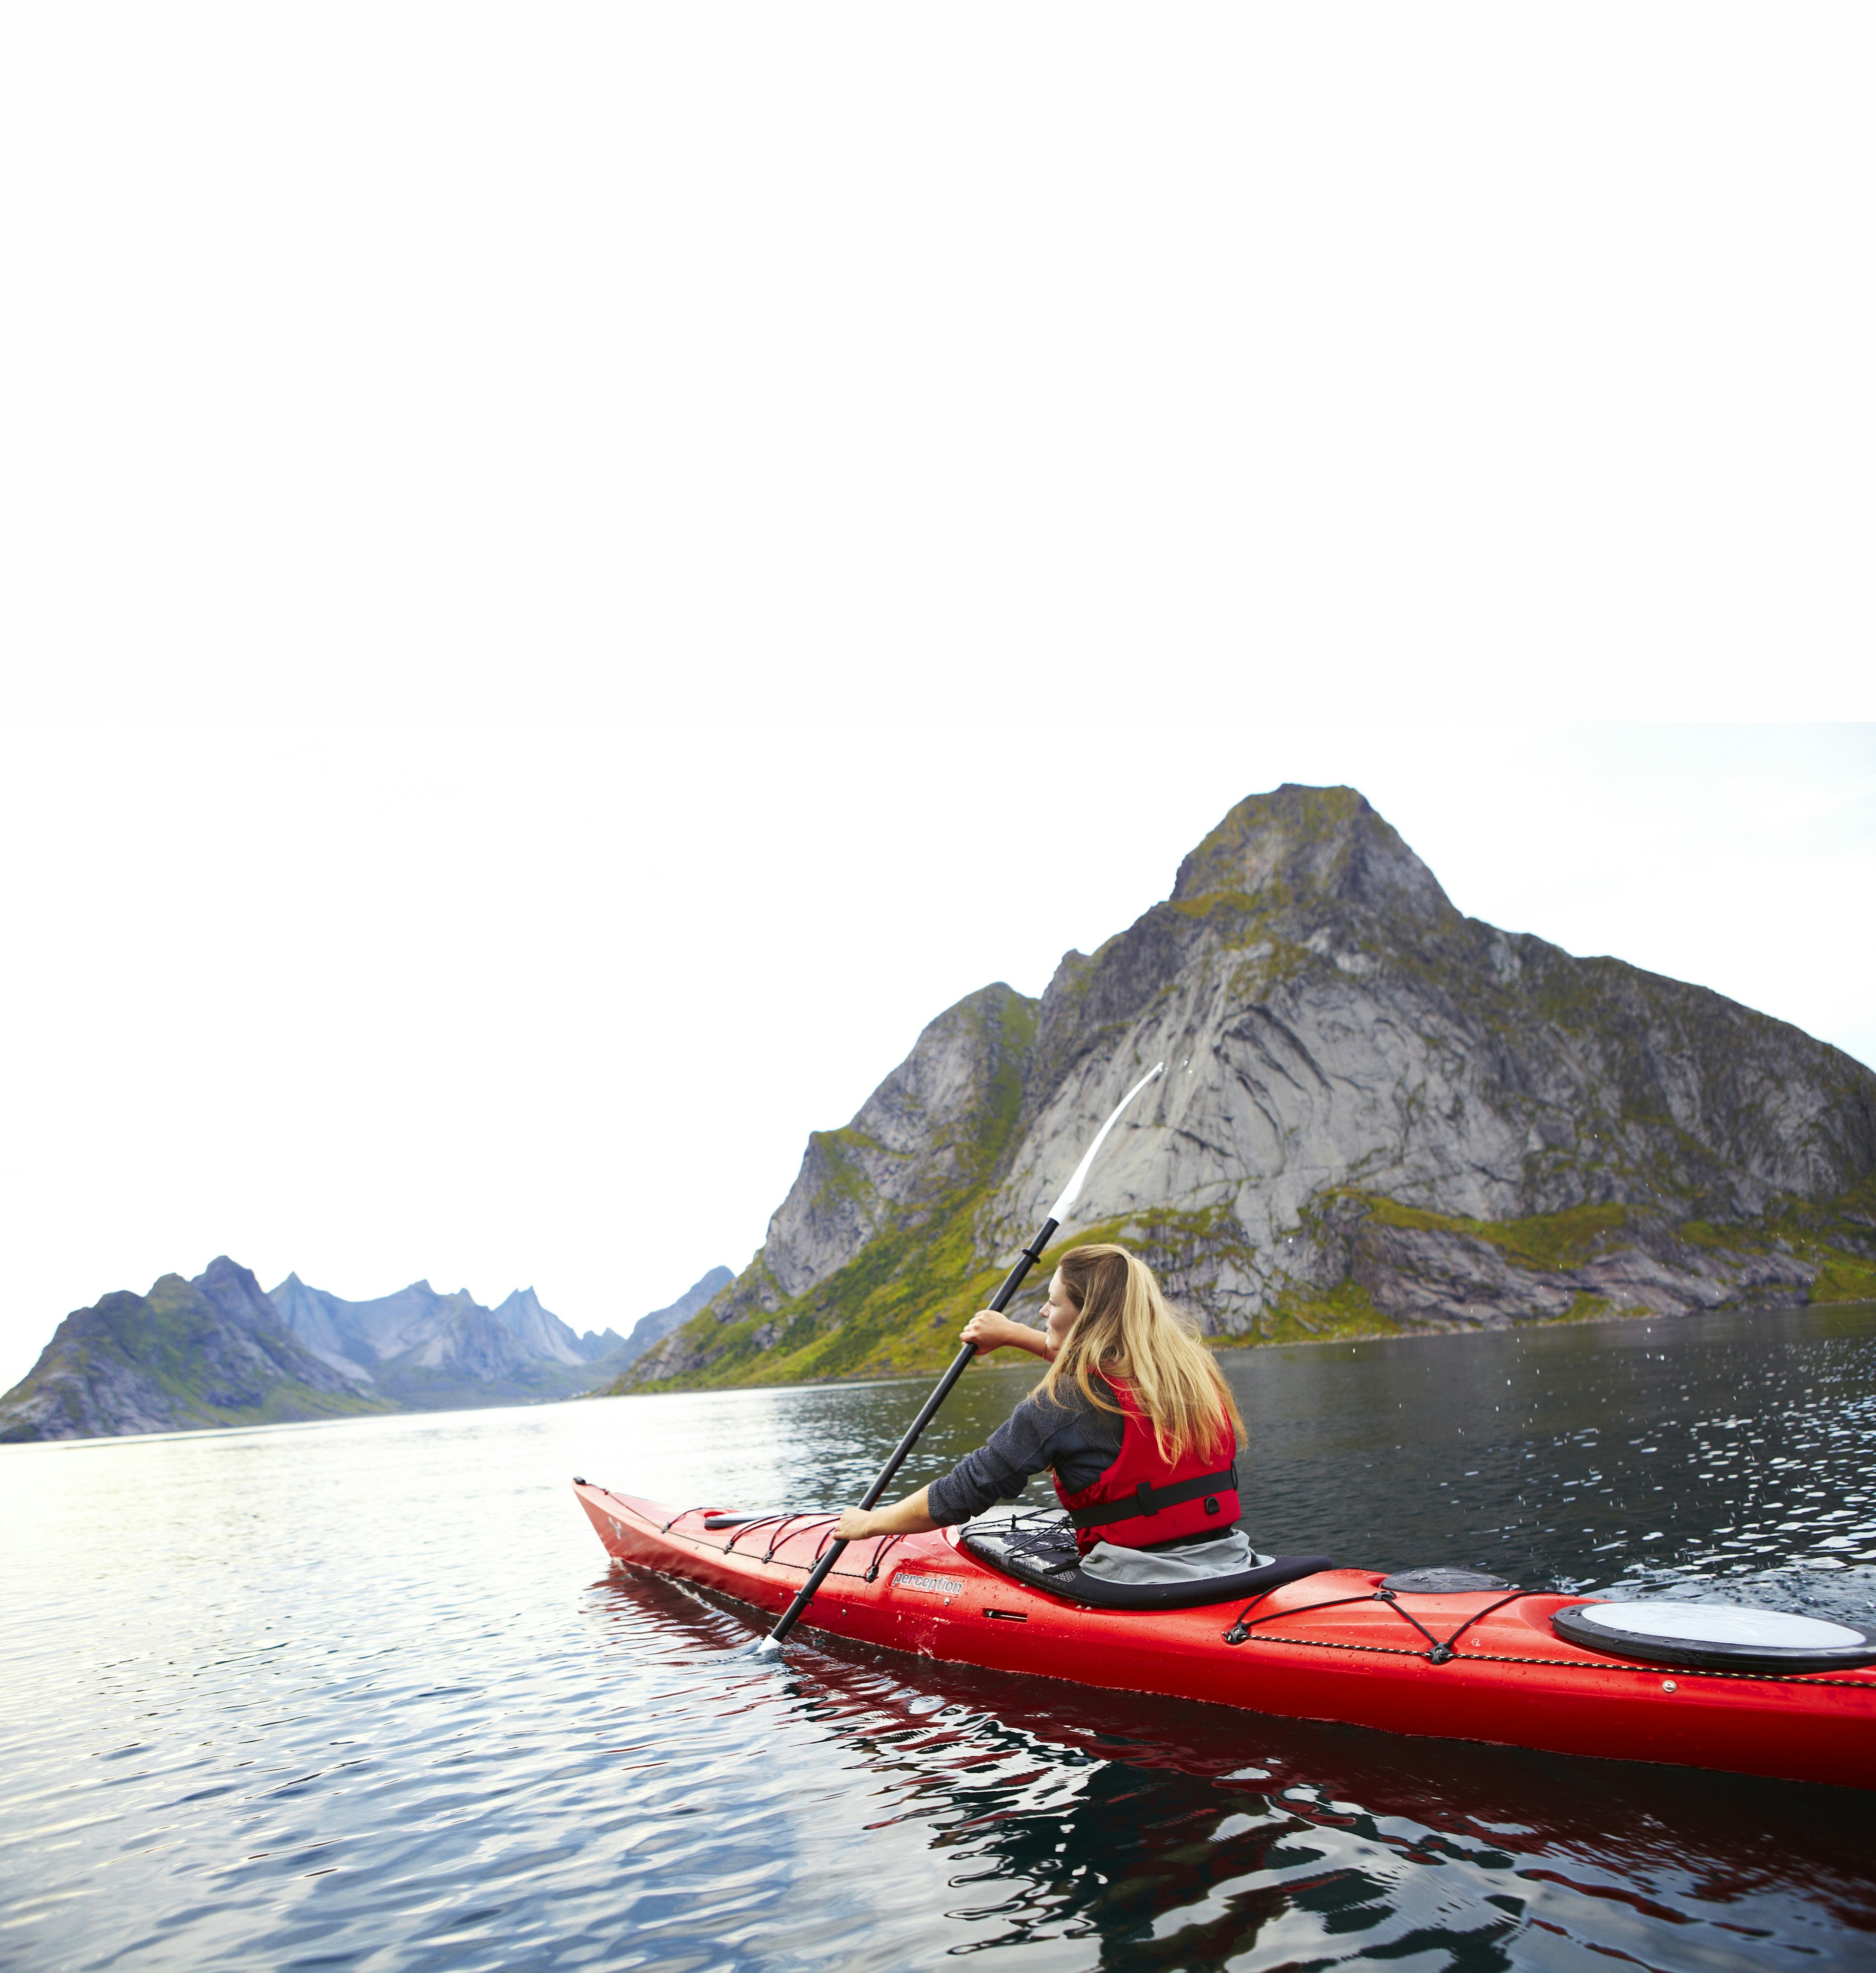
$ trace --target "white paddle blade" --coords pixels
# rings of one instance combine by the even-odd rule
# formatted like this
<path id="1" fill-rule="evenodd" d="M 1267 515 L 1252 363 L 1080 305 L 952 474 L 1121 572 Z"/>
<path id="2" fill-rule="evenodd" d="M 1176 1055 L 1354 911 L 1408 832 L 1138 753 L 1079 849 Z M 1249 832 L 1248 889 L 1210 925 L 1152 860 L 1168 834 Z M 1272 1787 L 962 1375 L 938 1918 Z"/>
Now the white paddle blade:
<path id="1" fill-rule="evenodd" d="M 1065 1222 L 1106 1137 L 1132 1101 L 1146 1085 L 1160 1075 L 1165 1065 L 1163 1062 L 1158 1063 L 1129 1090 L 1105 1122 L 1047 1216 L 1059 1225 Z"/>

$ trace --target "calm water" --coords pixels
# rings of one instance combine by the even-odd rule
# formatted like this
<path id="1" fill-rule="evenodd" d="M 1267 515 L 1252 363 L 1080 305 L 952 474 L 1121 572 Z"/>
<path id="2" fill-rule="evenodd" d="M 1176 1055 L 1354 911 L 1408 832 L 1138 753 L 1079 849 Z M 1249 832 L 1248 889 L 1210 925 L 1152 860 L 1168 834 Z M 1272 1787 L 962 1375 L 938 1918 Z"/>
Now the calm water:
<path id="1" fill-rule="evenodd" d="M 1384 1961 L 1427 1968 L 1876 1966 L 1876 1795 L 1404 1739 L 1000 1679 L 807 1639 L 775 1670 L 750 1662 L 751 1620 L 663 1582 L 611 1571 L 566 1486 L 572 1472 L 672 1497 L 829 1505 L 855 1496 L 922 1393 L 902 1386 L 632 1400 L 0 1452 L 6 1705 L 0 1740 L 0 1964 L 10 1967 L 900 1968 L 985 1952 L 1016 1968 L 1312 1968 Z M 1266 1352 L 1227 1360 L 1252 1428 L 1255 1539 L 1364 1564 L 1477 1563 L 1537 1587 L 1643 1582 L 1868 1618 L 1876 1614 L 1876 1309 Z M 1030 1379 L 985 1372 L 969 1379 L 906 1484 L 927 1480 L 989 1430 Z"/>

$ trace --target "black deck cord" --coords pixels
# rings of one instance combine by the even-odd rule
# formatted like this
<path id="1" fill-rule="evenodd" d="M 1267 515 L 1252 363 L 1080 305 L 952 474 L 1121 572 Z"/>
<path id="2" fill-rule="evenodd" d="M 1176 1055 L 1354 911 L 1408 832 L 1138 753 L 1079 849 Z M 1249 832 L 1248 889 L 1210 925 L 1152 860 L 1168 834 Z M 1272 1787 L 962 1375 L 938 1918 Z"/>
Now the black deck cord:
<path id="1" fill-rule="evenodd" d="M 1080 1569 L 1082 1557 L 1078 1551 L 1064 1559 L 1053 1561 L 1043 1560 L 1031 1552 L 1024 1552 L 1024 1559 L 1030 1562 L 1038 1574 L 1052 1576 L 1064 1575 Z"/>
<path id="2" fill-rule="evenodd" d="M 1463 1655 L 1452 1651 L 1452 1647 L 1466 1629 L 1527 1592 L 1520 1589 L 1514 1589 L 1497 1601 L 1465 1619 L 1444 1642 L 1449 1655 Z"/>
<path id="3" fill-rule="evenodd" d="M 1084 1557 L 1077 1542 L 1063 1559 L 1052 1561 L 1038 1559 L 1038 1565 L 1040 1572 L 1051 1576 L 1065 1575 L 1079 1569 Z M 1038 1543 L 1036 1549 L 1043 1549 L 1045 1545 Z"/>
<path id="4" fill-rule="evenodd" d="M 1242 1644 L 1249 1634 L 1246 1621 L 1250 1611 L 1276 1588 L 1281 1585 L 1273 1585 L 1253 1597 L 1240 1611 L 1231 1625 L 1222 1634 L 1225 1641 L 1233 1644 Z"/>
<path id="5" fill-rule="evenodd" d="M 723 1552 L 726 1555 L 734 1551 L 737 1543 L 744 1533 L 751 1533 L 772 1523 L 783 1520 L 787 1517 L 779 1513 L 758 1517 L 737 1527 L 729 1536 Z"/>
<path id="6" fill-rule="evenodd" d="M 1427 1641 L 1430 1648 L 1426 1654 L 1430 1662 L 1436 1665 L 1447 1662 L 1453 1654 L 1446 1644 L 1436 1637 L 1410 1612 L 1401 1608 L 1397 1599 L 1396 1592 L 1380 1588 L 1374 1592 L 1374 1599 L 1386 1603 L 1394 1612 L 1411 1625 Z"/>
<path id="7" fill-rule="evenodd" d="M 1423 1654 L 1432 1664 L 1442 1665 L 1459 1655 L 1452 1647 L 1466 1628 L 1527 1592 L 1515 1589 L 1492 1604 L 1466 1618 L 1446 1640 L 1439 1639 L 1399 1603 L 1396 1592 L 1378 1588 L 1374 1591 L 1306 1606 L 1273 1611 L 1247 1622 L 1249 1611 L 1271 1591 L 1266 1591 L 1245 1606 L 1232 1626 L 1222 1634 L 1227 1644 L 1240 1644 L 1247 1641 L 1251 1625 L 1284 1618 L 1296 1618 L 1329 1608 L 1372 1601 L 1383 1602 L 1422 1634 L 1431 1647 Z"/>
<path id="8" fill-rule="evenodd" d="M 783 1531 L 789 1521 L 809 1522 L 818 1518 L 812 1512 L 807 1512 L 785 1517 L 772 1536 L 763 1559 L 765 1564 L 773 1561 L 776 1548 L 784 1537 Z M 838 1516 L 826 1517 L 837 1521 Z"/>
<path id="9" fill-rule="evenodd" d="M 776 1513 L 759 1517 L 739 1525 L 728 1536 L 722 1552 L 726 1555 L 732 1552 L 742 1536 L 775 1522 L 785 1525 L 790 1520 L 808 1520 L 815 1518 L 812 1514 L 794 1515 Z M 876 1580 L 883 1552 L 907 1537 L 902 1533 L 878 1537 L 872 1562 L 864 1579 L 869 1582 Z M 661 1527 L 660 1533 L 665 1533 L 686 1514 L 704 1510 L 685 1508 Z M 763 1561 L 766 1563 L 772 1559 L 775 1546 L 783 1537 L 779 1526 Z M 828 1536 L 825 1532 L 817 1550 L 817 1559 L 826 1545 Z M 838 1517 L 829 1517 L 830 1525 Z"/>
<path id="10" fill-rule="evenodd" d="M 1043 1575 L 1062 1575 L 1079 1568 L 1082 1558 L 1077 1543 L 1066 1559 L 1051 1562 L 1041 1558 L 1054 1545 L 1042 1539 L 1050 1528 L 1068 1529 L 1071 1524 L 1069 1520 L 1052 1518 L 1049 1510 L 1037 1510 L 1014 1516 L 1004 1525 L 1010 1530 L 1005 1537 L 1015 1553 Z M 1023 1526 L 1027 1521 L 1038 1523 L 1033 1530 Z"/>
<path id="11" fill-rule="evenodd" d="M 701 1507 L 692 1507 L 678 1510 L 659 1530 L 661 1534 L 668 1533 L 678 1521 L 691 1514 L 708 1514 L 710 1510 Z M 756 1521 L 744 1523 L 744 1529 L 750 1526 L 760 1524 L 761 1520 L 776 1518 L 773 1516 L 757 1517 Z M 739 1533 L 744 1530 L 739 1529 Z"/>
<path id="12" fill-rule="evenodd" d="M 1247 1604 L 1232 1626 L 1222 1634 L 1225 1641 L 1234 1645 L 1243 1643 L 1248 1636 L 1250 1626 L 1279 1618 L 1299 1616 L 1324 1609 L 1376 1600 L 1391 1601 L 1392 1598 L 1374 1591 L 1326 1601 L 1319 1604 L 1266 1613 L 1264 1616 L 1247 1621 L 1248 1611 L 1280 1585 L 1273 1585 L 1271 1589 L 1262 1592 Z"/>
<path id="13" fill-rule="evenodd" d="M 762 1559 L 765 1566 L 772 1559 L 776 1542 L 779 1539 L 790 1521 L 804 1518 L 800 1514 L 781 1514 L 776 1517 L 776 1524 L 770 1531 L 767 1547 Z"/>
<path id="14" fill-rule="evenodd" d="M 870 1583 L 877 1579 L 884 1553 L 896 1544 L 907 1538 L 904 1532 L 883 1536 L 878 1538 L 871 1562 L 864 1573 L 864 1579 Z"/>

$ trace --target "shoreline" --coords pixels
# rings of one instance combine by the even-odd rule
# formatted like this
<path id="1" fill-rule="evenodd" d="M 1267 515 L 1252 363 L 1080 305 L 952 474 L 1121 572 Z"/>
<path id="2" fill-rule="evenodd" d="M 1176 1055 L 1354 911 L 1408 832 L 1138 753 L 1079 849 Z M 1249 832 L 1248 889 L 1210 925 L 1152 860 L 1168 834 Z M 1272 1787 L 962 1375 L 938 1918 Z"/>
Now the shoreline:
<path id="1" fill-rule="evenodd" d="M 730 1397 L 752 1392 L 770 1394 L 866 1389 L 898 1384 L 926 1385 L 937 1372 L 918 1369 L 781 1383 L 669 1386 L 633 1392 L 593 1391 L 560 1399 L 433 1410 L 416 1409 L 349 1416 L 174 1429 L 161 1432 L 19 1440 L 0 1445 L 0 1456 L 15 1451 L 176 1443 L 261 1433 L 404 1422 L 472 1418 L 498 1412 L 534 1412 L 613 1399 L 630 1400 L 683 1397 Z M 1670 1315 L 1657 1311 L 1600 1311 L 1593 1315 L 1473 1328 L 1456 1325 L 1212 1346 L 1214 1356 L 1248 1356 L 1267 1351 L 1332 1349 L 1368 1343 L 1546 1333 L 1636 1322 L 1680 1323 L 1710 1317 L 1876 1312 L 1876 1297 L 1835 1302 L 1809 1302 L 1770 1307 L 1731 1304 Z M 1021 1373 L 1024 1366 L 1013 1360 L 972 1369 Z"/>
<path id="2" fill-rule="evenodd" d="M 1731 1304 L 1673 1314 L 1644 1309 L 1629 1311 L 1604 1310 L 1580 1317 L 1566 1316 L 1476 1327 L 1456 1324 L 1407 1329 L 1351 1331 L 1319 1337 L 1248 1343 L 1201 1339 L 1214 1356 L 1249 1356 L 1267 1351 L 1323 1348 L 1371 1342 L 1415 1341 L 1436 1338 L 1544 1333 L 1642 1321 L 1681 1322 L 1726 1315 L 1777 1315 L 1865 1309 L 1876 1311 L 1876 1297 L 1838 1301 L 1763 1304 Z M 664 1384 L 637 1391 L 591 1392 L 572 1402 L 608 1396 L 629 1398 L 693 1395 L 738 1391 L 781 1392 L 867 1387 L 883 1384 L 925 1382 L 943 1373 L 943 1363 L 928 1369 L 884 1372 L 779 1383 Z M 1017 1369 L 1015 1361 L 992 1368 Z"/>

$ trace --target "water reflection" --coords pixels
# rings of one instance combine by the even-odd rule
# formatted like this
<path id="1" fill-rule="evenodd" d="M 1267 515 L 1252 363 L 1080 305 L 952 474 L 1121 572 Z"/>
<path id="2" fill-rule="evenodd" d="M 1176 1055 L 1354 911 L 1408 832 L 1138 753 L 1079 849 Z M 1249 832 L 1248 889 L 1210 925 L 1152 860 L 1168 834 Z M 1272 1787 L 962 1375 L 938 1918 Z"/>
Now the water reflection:
<path id="1" fill-rule="evenodd" d="M 1748 1938 L 1773 1957 L 1814 1953 L 1822 1935 L 1876 1932 L 1876 1891 L 1869 1860 L 1876 1818 L 1864 1795 L 1623 1764 L 1577 1762 L 1463 1743 L 1426 1742 L 1032 1680 L 1014 1693 L 1007 1680 L 819 1640 L 792 1648 L 792 1666 L 772 1678 L 753 1672 L 734 1647 L 756 1625 L 667 1582 L 619 1570 L 593 1592 L 626 1635 L 668 1653 L 676 1640 L 728 1669 L 740 1706 L 769 1709 L 851 1752 L 855 1789 L 868 1800 L 867 1831 L 913 1831 L 945 1863 L 949 1950 L 1083 1946 L 1067 1964 L 1120 1968 L 1335 1964 L 1429 1954 L 1430 1963 L 1470 1969 L 1528 1964 L 1551 1944 L 1672 1967 L 1738 1964 Z"/>

